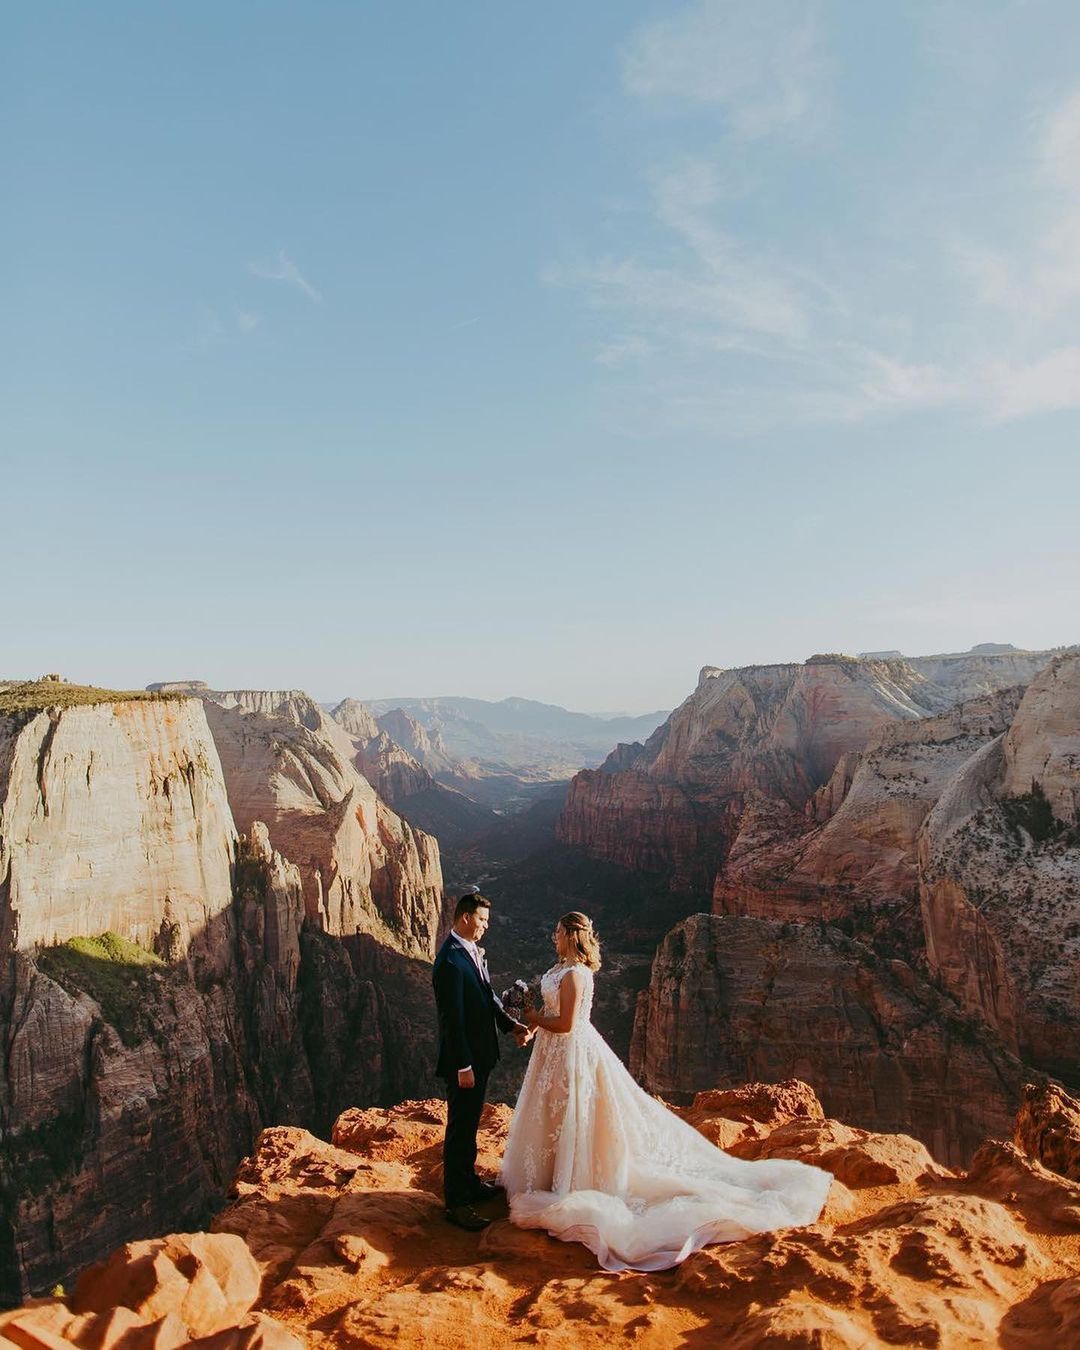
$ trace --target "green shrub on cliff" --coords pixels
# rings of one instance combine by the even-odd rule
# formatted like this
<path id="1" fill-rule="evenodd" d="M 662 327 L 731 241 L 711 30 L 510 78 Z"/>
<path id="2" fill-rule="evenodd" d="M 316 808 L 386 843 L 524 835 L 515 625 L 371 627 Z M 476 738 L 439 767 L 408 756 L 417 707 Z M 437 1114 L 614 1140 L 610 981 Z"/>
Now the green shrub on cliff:
<path id="1" fill-rule="evenodd" d="M 36 958 L 37 968 L 72 994 L 85 993 L 98 1003 L 105 1021 L 115 1028 L 125 1045 L 133 1047 L 153 1032 L 153 1023 L 149 1015 L 157 983 L 167 968 L 161 958 L 112 932 L 106 932 L 95 937 L 77 937 L 39 952 Z"/>
<path id="2" fill-rule="evenodd" d="M 1023 828 L 1036 843 L 1043 843 L 1061 833 L 1065 828 L 1063 823 L 1057 820 L 1040 782 L 1033 779 L 1030 793 L 1002 798 L 1001 806 L 1006 818 L 1014 829 Z"/>

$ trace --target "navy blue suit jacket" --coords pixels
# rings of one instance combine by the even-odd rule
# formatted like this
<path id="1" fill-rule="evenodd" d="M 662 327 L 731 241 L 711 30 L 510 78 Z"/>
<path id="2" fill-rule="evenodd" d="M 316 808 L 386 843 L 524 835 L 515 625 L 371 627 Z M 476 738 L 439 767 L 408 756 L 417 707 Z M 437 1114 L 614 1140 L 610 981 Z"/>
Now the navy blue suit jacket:
<path id="1" fill-rule="evenodd" d="M 448 1079 L 456 1075 L 458 1070 L 471 1066 L 478 1076 L 489 1073 L 499 1058 L 498 1030 L 510 1033 L 517 1025 L 502 1008 L 491 987 L 482 977 L 470 954 L 453 936 L 449 936 L 440 949 L 434 962 L 433 977 L 439 1029 L 439 1046 L 436 1075 Z"/>

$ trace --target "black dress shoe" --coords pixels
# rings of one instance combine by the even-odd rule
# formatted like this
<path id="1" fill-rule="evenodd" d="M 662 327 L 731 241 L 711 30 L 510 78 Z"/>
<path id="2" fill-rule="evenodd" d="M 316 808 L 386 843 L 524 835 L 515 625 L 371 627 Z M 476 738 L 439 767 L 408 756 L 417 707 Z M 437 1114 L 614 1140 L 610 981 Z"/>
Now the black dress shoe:
<path id="1" fill-rule="evenodd" d="M 472 1192 L 472 1198 L 474 1202 L 491 1200 L 497 1198 L 502 1198 L 505 1194 L 505 1188 L 500 1185 L 483 1181 L 478 1181 Z"/>
<path id="2" fill-rule="evenodd" d="M 479 1232 L 489 1226 L 492 1221 L 478 1214 L 471 1204 L 467 1204 L 454 1207 L 448 1207 L 444 1213 L 447 1221 L 467 1231 L 474 1232 Z"/>

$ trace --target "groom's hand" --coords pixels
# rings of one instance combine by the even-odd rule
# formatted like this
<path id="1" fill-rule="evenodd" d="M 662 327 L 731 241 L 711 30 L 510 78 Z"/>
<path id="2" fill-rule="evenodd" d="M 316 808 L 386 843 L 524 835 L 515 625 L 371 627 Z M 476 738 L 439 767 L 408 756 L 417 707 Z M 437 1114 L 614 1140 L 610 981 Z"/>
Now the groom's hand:
<path id="1" fill-rule="evenodd" d="M 460 1089 L 471 1089 L 475 1087 L 475 1074 L 472 1068 L 458 1070 L 458 1085 Z"/>
<path id="2" fill-rule="evenodd" d="M 515 1041 L 519 1048 L 524 1048 L 532 1038 L 534 1030 L 522 1024 L 518 1024 L 514 1032 Z"/>

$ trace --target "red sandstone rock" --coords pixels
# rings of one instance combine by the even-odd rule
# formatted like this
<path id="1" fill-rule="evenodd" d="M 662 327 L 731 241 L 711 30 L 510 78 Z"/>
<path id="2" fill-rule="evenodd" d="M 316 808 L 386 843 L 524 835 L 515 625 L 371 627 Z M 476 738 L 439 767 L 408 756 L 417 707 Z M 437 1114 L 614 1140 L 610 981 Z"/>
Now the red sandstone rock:
<path id="1" fill-rule="evenodd" d="M 917 836 L 924 819 L 954 775 L 970 757 L 1009 724 L 1020 702 L 1021 690 L 1015 688 L 983 696 L 937 715 L 885 725 L 863 750 L 843 755 L 828 782 L 816 792 L 801 816 L 761 795 L 748 800 L 736 837 L 715 881 L 714 912 L 789 919 L 842 918 L 858 907 L 895 910 L 899 905 L 915 909 L 918 895 Z"/>
<path id="2" fill-rule="evenodd" d="M 1013 1137 L 1017 1146 L 1048 1169 L 1074 1181 L 1080 1182 L 1080 1103 L 1069 1096 L 1056 1084 L 1026 1084 L 1023 1090 L 1021 1106 L 1016 1118 Z"/>
<path id="3" fill-rule="evenodd" d="M 815 1094 L 807 1085 L 796 1080 L 778 1084 L 752 1084 L 729 1090 L 715 1090 L 697 1093 L 689 1107 L 673 1109 L 721 1149 L 734 1152 L 751 1141 L 765 1137 L 780 1124 L 796 1118 L 821 1118 L 824 1114 Z"/>
<path id="4" fill-rule="evenodd" d="M 4 1138 L 0 1175 L 14 1240 L 0 1246 L 0 1301 L 49 1288 L 130 1238 L 191 1222 L 221 1200 L 229 1177 L 265 1119 L 328 1121 L 348 1102 L 394 1099 L 429 1081 L 434 1036 L 428 960 L 445 920 L 436 845 L 390 812 L 348 762 L 352 742 L 306 698 L 255 694 L 250 718 L 198 699 L 113 701 L 0 719 L 0 1070 Z M 288 837 L 304 866 L 295 866 L 273 848 L 271 829 L 252 816 L 247 839 L 238 839 L 208 714 L 234 720 L 253 746 L 229 756 L 238 800 L 274 803 L 296 828 Z M 302 940 L 306 881 L 334 873 L 326 893 L 340 930 L 357 911 L 348 943 L 310 928 Z M 135 949 L 112 942 L 81 952 L 49 946 L 111 930 Z M 302 946 L 308 993 L 304 1037 L 299 1022 Z"/>
<path id="5" fill-rule="evenodd" d="M 1068 1080 L 1080 1074 L 1080 1014 L 1075 993 L 1080 986 L 1080 838 L 1069 815 L 1080 774 L 1080 655 L 1058 657 L 1028 688 L 1008 732 L 974 755 L 952 781 L 928 816 L 919 839 L 921 909 L 930 967 L 963 1007 L 983 1019 L 1026 1064 Z M 1034 781 L 1041 796 L 1030 796 Z"/>
<path id="6" fill-rule="evenodd" d="M 259 1295 L 260 1271 L 242 1238 L 226 1233 L 173 1234 L 166 1238 L 128 1244 L 103 1263 L 89 1268 L 80 1276 L 72 1300 L 72 1311 L 101 1313 L 118 1306 L 127 1307 L 148 1322 L 175 1314 L 193 1336 L 208 1335 L 236 1324 L 247 1314 Z"/>
<path id="7" fill-rule="evenodd" d="M 238 829 L 247 832 L 256 820 L 265 822 L 272 846 L 301 870 L 307 916 L 314 925 L 335 935 L 369 934 L 406 955 L 430 959 L 445 926 L 441 868 L 436 841 L 406 823 L 382 801 L 354 764 L 356 748 L 348 732 L 301 692 L 234 691 L 202 695 Z"/>
<path id="8" fill-rule="evenodd" d="M 697 915 L 676 926 L 657 950 L 648 990 L 640 996 L 630 1063 L 635 1073 L 651 1090 L 667 1094 L 699 1093 L 711 1084 L 736 1084 L 747 1079 L 784 1080 L 794 1073 L 812 1086 L 829 1114 L 868 1128 L 914 1135 L 943 1163 L 962 1164 L 987 1133 L 1008 1134 L 1025 1071 L 989 1034 L 962 1021 L 944 998 L 903 963 L 882 961 L 868 948 L 831 929 L 759 919 Z"/>
<path id="9" fill-rule="evenodd" d="M 694 1126 L 705 1113 L 713 1113 L 735 1121 L 756 1122 L 774 1129 L 795 1119 L 822 1120 L 825 1114 L 816 1095 L 807 1084 L 797 1079 L 790 1079 L 779 1083 L 752 1083 L 725 1090 L 716 1089 L 696 1094 L 690 1108 L 682 1114 Z"/>
<path id="10" fill-rule="evenodd" d="M 432 1141 L 441 1123 L 441 1103 L 413 1102 L 383 1111 L 350 1112 L 335 1130 L 357 1153 L 288 1127 L 265 1131 L 237 1179 L 237 1200 L 220 1217 L 217 1235 L 175 1235 L 158 1243 L 149 1283 L 138 1262 L 121 1253 L 105 1266 L 117 1278 L 116 1297 L 151 1312 L 168 1305 L 168 1316 L 152 1321 L 125 1306 L 80 1313 L 56 1299 L 0 1315 L 0 1336 L 17 1345 L 107 1347 L 201 1345 L 219 1350 L 289 1350 L 304 1344 L 454 1350 L 498 1350 L 517 1343 L 610 1350 L 628 1344 L 863 1348 L 1070 1345 L 1080 1330 L 1080 1188 L 1001 1143 L 984 1146 L 967 1176 L 934 1167 L 914 1140 L 869 1133 L 823 1118 L 807 1085 L 789 1082 L 701 1094 L 693 1109 L 706 1124 L 712 1106 L 745 1117 L 742 1127 L 759 1131 L 756 1156 L 796 1157 L 845 1170 L 857 1189 L 838 1184 L 819 1223 L 702 1250 L 674 1272 L 606 1274 L 583 1247 L 513 1227 L 500 1217 L 479 1237 L 446 1225 L 436 1196 L 416 1186 L 413 1177 L 430 1174 Z M 262 1271 L 261 1290 L 248 1310 L 255 1283 L 248 1248 L 235 1236 L 213 1282 L 221 1302 L 207 1296 L 208 1253 L 218 1263 L 227 1230 L 243 1230 Z M 193 1342 L 174 1308 L 211 1317 L 224 1302 L 236 1308 L 231 1323 Z M 503 1108 L 488 1111 L 481 1129 L 481 1156 L 498 1157 L 509 1113 Z M 106 1282 L 88 1273 L 84 1282 L 107 1302 Z"/>
<path id="11" fill-rule="evenodd" d="M 1050 660 L 1050 653 L 1012 653 L 1002 655 L 879 661 L 836 657 L 814 658 L 802 665 L 760 666 L 724 671 L 705 667 L 695 691 L 642 746 L 620 748 L 600 770 L 582 772 L 573 780 L 558 828 L 559 837 L 596 857 L 630 868 L 667 873 L 678 888 L 712 887 L 716 872 L 740 832 L 746 803 L 756 797 L 800 813 L 848 755 L 862 750 L 889 726 L 938 714 L 960 702 L 1031 679 Z M 830 845 L 833 870 L 848 867 L 855 876 L 865 863 Z M 899 809 L 894 827 L 908 839 L 915 813 Z"/>
<path id="12" fill-rule="evenodd" d="M 716 911 L 745 919 L 797 921 L 788 931 L 726 928 L 717 943 L 699 941 L 685 924 L 658 951 L 651 990 L 640 998 L 632 1058 L 635 1071 L 655 1090 L 688 1093 L 713 1082 L 795 1074 L 812 1082 L 832 1114 L 917 1135 L 939 1157 L 959 1163 L 987 1132 L 1004 1133 L 1026 1064 L 1070 1079 L 1080 1071 L 1075 991 L 1080 986 L 1079 847 L 1072 824 L 1080 765 L 1080 655 L 975 652 L 959 656 L 860 662 L 831 657 L 796 666 L 703 671 L 697 690 L 643 746 L 620 747 L 602 769 L 574 780 L 560 826 L 560 837 L 618 865 L 667 873 L 676 889 L 710 886 Z M 843 946 L 814 929 L 835 920 L 868 944 Z M 1023 826 L 1033 810 L 1045 829 L 1047 808 L 1058 817 L 1043 840 Z M 1041 800 L 1016 801 L 1039 775 L 1046 780 Z M 949 999 L 923 980 L 926 954 Z M 755 1133 L 710 1126 L 729 1143 Z"/>

